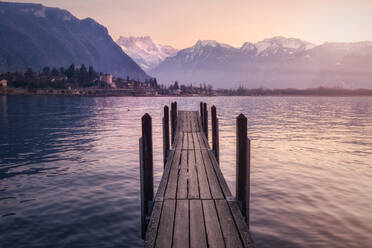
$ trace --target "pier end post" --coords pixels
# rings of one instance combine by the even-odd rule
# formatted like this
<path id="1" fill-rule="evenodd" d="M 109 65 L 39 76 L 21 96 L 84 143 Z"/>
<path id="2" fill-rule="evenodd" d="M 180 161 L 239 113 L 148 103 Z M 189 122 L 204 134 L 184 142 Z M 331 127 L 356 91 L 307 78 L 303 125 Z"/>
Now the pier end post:
<path id="1" fill-rule="evenodd" d="M 177 108 L 177 103 L 175 100 L 174 104 L 174 108 L 175 120 L 175 128 L 176 130 L 177 122 L 178 115 Z"/>
<path id="2" fill-rule="evenodd" d="M 236 196 L 238 201 L 241 208 L 242 213 L 249 228 L 249 213 L 250 191 L 250 141 L 247 135 L 247 119 L 242 113 L 237 117 L 236 136 L 236 190 Z"/>
<path id="3" fill-rule="evenodd" d="M 219 133 L 218 120 L 216 111 L 216 107 L 214 105 L 211 107 L 211 111 L 212 129 L 212 146 L 214 154 L 218 163 L 219 163 Z"/>
<path id="4" fill-rule="evenodd" d="M 151 215 L 154 197 L 153 172 L 153 155 L 152 132 L 152 120 L 150 115 L 146 113 L 141 119 L 142 123 L 142 136 L 139 141 L 140 155 L 140 180 L 141 202 L 141 224 L 142 238 L 145 238 L 147 226 Z"/>
<path id="5" fill-rule="evenodd" d="M 175 116 L 174 112 L 175 110 L 175 104 L 173 101 L 171 104 L 171 114 L 170 112 L 171 118 L 171 141 L 172 145 L 173 145 L 175 134 L 175 130 L 176 126 L 175 121 Z"/>
<path id="6" fill-rule="evenodd" d="M 208 141 L 208 114 L 207 103 L 204 102 L 204 104 L 203 111 L 204 109 L 203 118 L 204 120 L 203 121 L 204 125 L 203 126 L 205 135 Z"/>
<path id="7" fill-rule="evenodd" d="M 169 155 L 170 146 L 169 133 L 169 108 L 166 104 L 164 107 L 163 127 L 163 155 L 164 167 L 166 164 L 168 155 Z"/>

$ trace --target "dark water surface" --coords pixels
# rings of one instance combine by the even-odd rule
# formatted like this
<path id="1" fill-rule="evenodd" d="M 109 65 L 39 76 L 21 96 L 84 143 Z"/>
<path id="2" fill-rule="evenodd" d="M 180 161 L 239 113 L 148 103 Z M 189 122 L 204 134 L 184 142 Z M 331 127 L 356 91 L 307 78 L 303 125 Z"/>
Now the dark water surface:
<path id="1" fill-rule="evenodd" d="M 140 238 L 140 218 L 138 140 L 140 133 L 140 118 L 146 111 L 153 116 L 155 171 L 156 188 L 162 174 L 161 120 L 162 106 L 177 99 L 180 109 L 197 110 L 201 98 L 98 98 L 37 96 L 19 97 L 4 97 L 0 98 L 0 247 L 140 247 L 144 244 Z M 210 104 L 216 104 L 220 122 L 221 167 L 231 189 L 235 192 L 235 118 L 241 111 L 249 117 L 249 134 L 252 144 L 251 230 L 257 247 L 372 247 L 372 98 L 266 97 L 220 97 L 202 99 Z"/>

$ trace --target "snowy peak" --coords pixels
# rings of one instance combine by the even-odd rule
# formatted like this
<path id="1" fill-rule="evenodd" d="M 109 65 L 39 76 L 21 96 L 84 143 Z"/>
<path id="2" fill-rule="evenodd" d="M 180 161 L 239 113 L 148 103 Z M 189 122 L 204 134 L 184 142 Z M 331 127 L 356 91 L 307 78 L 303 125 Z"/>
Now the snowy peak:
<path id="1" fill-rule="evenodd" d="M 154 43 L 150 36 L 146 36 L 134 37 L 135 36 L 125 37 L 121 36 L 117 41 L 117 43 L 122 49 L 125 52 L 131 57 L 146 71 L 148 71 L 152 69 L 162 62 L 167 57 L 176 55 L 178 50 L 168 45 L 163 45 Z"/>
<path id="2" fill-rule="evenodd" d="M 253 43 L 247 42 L 245 42 L 241 47 L 240 49 L 241 53 L 246 54 L 251 54 L 256 53 L 257 48 L 256 47 Z"/>
<path id="3" fill-rule="evenodd" d="M 255 47 L 257 48 L 257 55 L 262 56 L 269 56 L 271 55 L 287 53 L 288 54 L 294 54 L 294 53 L 310 49 L 315 47 L 315 45 L 309 42 L 303 41 L 299 39 L 293 38 L 287 38 L 279 36 L 278 37 L 268 38 L 270 39 L 265 39 L 262 41 L 255 43 Z"/>
<path id="4" fill-rule="evenodd" d="M 205 47 L 217 47 L 232 48 L 231 46 L 226 44 L 220 43 L 214 40 L 198 40 L 196 44 L 193 46 L 198 48 Z"/>

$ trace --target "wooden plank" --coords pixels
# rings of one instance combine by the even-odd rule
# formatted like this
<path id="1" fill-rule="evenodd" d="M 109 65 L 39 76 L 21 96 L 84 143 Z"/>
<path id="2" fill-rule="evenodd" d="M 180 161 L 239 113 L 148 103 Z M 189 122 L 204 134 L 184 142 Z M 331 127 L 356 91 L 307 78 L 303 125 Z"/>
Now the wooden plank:
<path id="1" fill-rule="evenodd" d="M 188 155 L 187 150 L 182 150 L 181 155 L 181 160 L 179 168 L 178 182 L 177 191 L 177 199 L 186 199 L 188 195 Z"/>
<path id="2" fill-rule="evenodd" d="M 177 132 L 176 134 L 176 138 L 174 144 L 174 149 L 182 149 L 184 134 L 183 132 Z"/>
<path id="3" fill-rule="evenodd" d="M 187 132 L 183 132 L 183 141 L 181 149 L 188 149 L 188 134 Z"/>
<path id="4" fill-rule="evenodd" d="M 201 150 L 194 150 L 195 154 L 196 167 L 198 176 L 199 187 L 200 197 L 202 199 L 211 199 L 211 195 L 209 187 L 209 185 L 205 169 L 201 152 Z"/>
<path id="5" fill-rule="evenodd" d="M 175 157 L 175 151 L 171 149 L 167 163 L 164 169 L 163 175 L 159 185 L 155 199 L 155 201 L 160 200 L 164 197 L 164 195 L 167 185 L 169 177 L 169 173 L 171 168 L 172 162 L 173 164 L 173 159 L 180 159 Z M 179 157 L 179 154 L 178 155 Z"/>
<path id="6" fill-rule="evenodd" d="M 224 194 L 225 198 L 233 197 L 230 190 L 223 175 L 221 170 L 215 157 L 212 151 L 208 150 L 208 153 L 212 163 L 212 167 L 213 167 L 218 180 Z"/>
<path id="7" fill-rule="evenodd" d="M 202 204 L 200 200 L 190 200 L 189 205 L 190 203 L 190 248 L 207 247 L 206 233 L 205 228 Z"/>
<path id="8" fill-rule="evenodd" d="M 193 141 L 194 149 L 200 149 L 200 145 L 199 140 L 197 136 L 199 134 L 195 133 L 192 133 Z"/>
<path id="9" fill-rule="evenodd" d="M 235 201 L 227 201 L 239 233 L 242 241 L 243 241 L 244 247 L 254 248 L 254 243 L 249 232 L 249 228 L 245 221 L 244 222 L 244 218 L 242 215 L 239 207 L 237 202 Z"/>
<path id="10" fill-rule="evenodd" d="M 208 141 L 207 141 L 205 136 L 204 133 L 200 132 L 198 132 L 197 134 L 197 138 L 198 137 L 201 149 L 210 149 L 210 147 Z"/>
<path id="11" fill-rule="evenodd" d="M 226 201 L 227 200 L 216 200 L 215 202 L 217 211 L 219 218 L 222 232 L 225 242 L 226 247 L 228 248 L 243 247 L 242 243 L 240 239 L 238 231 L 236 225 L 235 225 L 233 217 L 230 212 L 230 209 Z"/>
<path id="12" fill-rule="evenodd" d="M 189 201 L 187 200 L 177 200 L 176 205 L 176 212 L 174 228 L 173 242 L 173 246 L 172 247 L 176 248 L 181 247 L 181 248 L 185 247 L 189 247 Z"/>
<path id="13" fill-rule="evenodd" d="M 172 247 L 173 228 L 175 213 L 175 205 L 176 201 L 174 200 L 165 200 L 163 204 L 162 212 L 161 215 L 160 222 L 157 239 L 156 240 L 156 247 Z"/>
<path id="14" fill-rule="evenodd" d="M 156 201 L 153 207 L 152 213 L 149 224 L 148 223 L 147 229 L 146 236 L 144 244 L 144 247 L 149 248 L 150 248 L 154 247 L 156 239 L 156 237 L 159 225 L 161 213 L 162 211 L 163 201 Z"/>
<path id="15" fill-rule="evenodd" d="M 200 132 L 198 120 L 199 120 L 199 114 L 196 110 L 196 112 L 194 112 L 194 121 L 195 127 L 194 125 L 195 129 L 195 132 Z"/>
<path id="16" fill-rule="evenodd" d="M 188 193 L 188 198 L 191 199 L 197 199 L 200 197 L 199 192 L 199 185 L 197 171 L 195 161 L 195 152 L 192 150 L 188 150 L 188 157 L 189 177 L 188 187 L 189 185 Z"/>
<path id="17" fill-rule="evenodd" d="M 164 196 L 167 199 L 175 199 L 176 197 L 177 189 L 178 173 L 180 160 L 181 154 L 181 150 L 176 150 L 176 153 L 175 158 L 172 162 L 168 180 L 166 190 Z"/>
<path id="18" fill-rule="evenodd" d="M 180 132 L 176 132 L 174 140 L 172 144 L 172 148 L 175 149 L 177 148 L 178 144 L 180 139 L 182 139 L 182 135 L 184 135 Z"/>
<path id="19" fill-rule="evenodd" d="M 217 177 L 213 168 L 212 167 L 212 163 L 208 154 L 208 151 L 206 150 L 201 150 L 202 155 L 205 168 L 206 168 L 206 173 L 208 178 L 211 194 L 214 200 L 215 199 L 223 199 L 224 197 L 221 187 L 218 181 Z"/>
<path id="20" fill-rule="evenodd" d="M 187 133 L 188 139 L 188 145 L 187 149 L 194 149 L 193 138 L 193 136 L 191 132 L 189 133 Z"/>
<path id="21" fill-rule="evenodd" d="M 222 233 L 221 230 L 214 201 L 212 200 L 202 200 L 203 209 L 205 221 L 207 237 L 207 239 L 209 247 L 223 247 L 225 246 Z"/>

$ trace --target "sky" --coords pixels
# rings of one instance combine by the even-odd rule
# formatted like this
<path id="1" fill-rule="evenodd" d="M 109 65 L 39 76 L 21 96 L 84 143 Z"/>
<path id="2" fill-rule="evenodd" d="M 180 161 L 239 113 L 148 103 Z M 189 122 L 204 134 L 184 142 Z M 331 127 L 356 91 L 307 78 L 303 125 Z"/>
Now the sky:
<path id="1" fill-rule="evenodd" d="M 372 0 L 236 0 L 87 0 L 30 0 L 26 1 L 20 0 L 11 2 L 27 2 L 40 3 L 50 7 L 57 7 L 66 9 L 79 18 L 91 17 L 108 28 L 110 34 L 115 41 L 121 36 L 151 36 L 153 40 L 161 44 L 171 45 L 179 49 L 191 46 L 198 40 L 213 40 L 239 47 L 246 41 L 255 42 L 275 36 L 281 36 L 299 38 L 317 44 L 321 44 L 325 42 L 348 42 L 372 40 Z"/>

